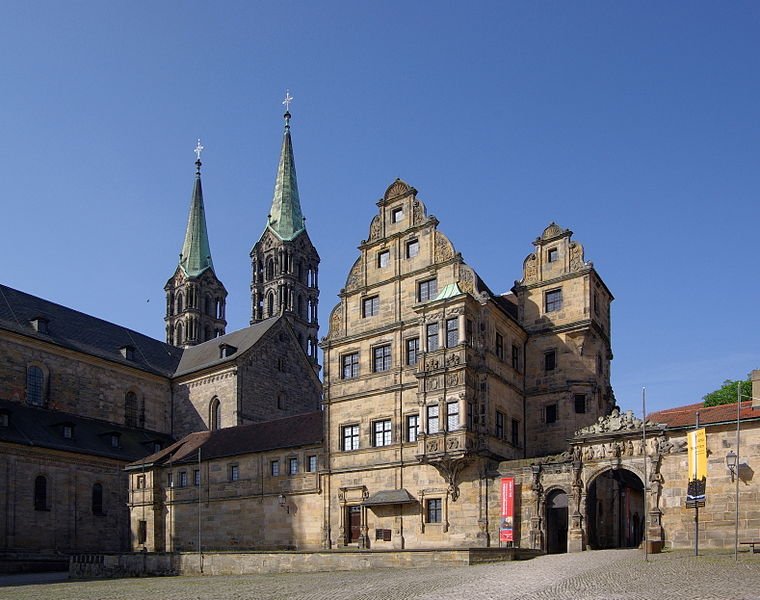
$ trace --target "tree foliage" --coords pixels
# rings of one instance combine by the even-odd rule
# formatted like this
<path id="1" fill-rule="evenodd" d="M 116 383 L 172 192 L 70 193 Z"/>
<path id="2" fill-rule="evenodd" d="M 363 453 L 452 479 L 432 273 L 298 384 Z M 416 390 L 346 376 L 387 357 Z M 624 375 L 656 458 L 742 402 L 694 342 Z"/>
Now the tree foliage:
<path id="1" fill-rule="evenodd" d="M 715 406 L 727 404 L 736 403 L 737 399 L 737 386 L 741 385 L 742 400 L 745 400 L 751 397 L 752 389 L 751 381 L 749 379 L 740 381 L 730 380 L 725 380 L 719 389 L 709 393 L 703 397 L 705 407 Z"/>

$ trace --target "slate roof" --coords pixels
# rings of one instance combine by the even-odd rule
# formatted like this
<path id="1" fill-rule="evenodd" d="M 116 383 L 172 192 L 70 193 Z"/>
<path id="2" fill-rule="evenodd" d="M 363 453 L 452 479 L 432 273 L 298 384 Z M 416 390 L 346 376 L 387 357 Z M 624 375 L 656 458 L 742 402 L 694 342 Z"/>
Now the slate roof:
<path id="1" fill-rule="evenodd" d="M 679 428 L 694 427 L 696 422 L 696 413 L 699 411 L 700 425 L 711 425 L 736 422 L 737 412 L 737 407 L 735 403 L 710 407 L 705 407 L 702 402 L 664 410 L 653 413 L 647 417 L 650 421 L 664 424 L 671 428 Z M 754 410 L 751 405 L 751 400 L 741 402 L 740 415 L 740 421 L 760 419 L 760 408 Z"/>
<path id="2" fill-rule="evenodd" d="M 119 363 L 145 371 L 166 376 L 172 375 L 178 365 L 182 350 L 126 328 L 0 284 L 0 328 Z M 47 332 L 36 331 L 29 321 L 41 317 L 47 320 Z M 134 360 L 129 360 L 122 355 L 121 350 L 124 346 L 134 346 Z"/>
<path id="3" fill-rule="evenodd" d="M 30 406 L 6 400 L 0 400 L 0 412 L 7 414 L 9 418 L 8 428 L 0 426 L 0 442 L 4 442 L 97 456 L 128 462 L 136 460 L 153 452 L 155 443 L 167 446 L 173 439 L 168 435 L 143 429 L 131 428 L 105 421 L 83 417 L 60 411 Z M 73 437 L 69 439 L 63 437 L 63 424 L 72 426 Z M 119 435 L 119 448 L 112 447 L 111 434 Z"/>
<path id="4" fill-rule="evenodd" d="M 248 327 L 213 339 L 185 349 L 173 376 L 179 376 L 235 360 L 241 354 L 255 345 L 282 317 L 276 316 L 257 323 Z M 233 346 L 236 350 L 231 356 L 221 356 L 219 348 L 223 345 Z"/>
<path id="5" fill-rule="evenodd" d="M 158 465 L 192 463 L 197 461 L 197 451 L 200 447 L 202 460 L 206 460 L 272 450 L 321 444 L 323 440 L 323 411 L 317 411 L 264 422 L 226 428 L 218 430 L 192 433 L 181 440 L 161 451 L 134 462 L 126 467 L 132 469 L 141 468 L 145 465 L 160 464 Z"/>

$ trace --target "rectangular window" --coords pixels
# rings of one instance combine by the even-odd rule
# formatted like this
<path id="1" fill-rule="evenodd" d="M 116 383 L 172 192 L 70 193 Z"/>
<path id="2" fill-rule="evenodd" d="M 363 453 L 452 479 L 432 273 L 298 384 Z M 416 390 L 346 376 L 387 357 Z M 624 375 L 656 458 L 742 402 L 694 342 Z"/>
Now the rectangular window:
<path id="1" fill-rule="evenodd" d="M 435 299 L 437 295 L 437 279 L 429 279 L 431 280 L 422 281 L 417 284 L 418 290 L 417 298 L 419 302 L 424 302 Z"/>
<path id="2" fill-rule="evenodd" d="M 495 427 L 495 434 L 498 439 L 503 439 L 505 435 L 505 414 L 497 410 L 496 412 Z"/>
<path id="3" fill-rule="evenodd" d="M 545 312 L 553 312 L 558 311 L 562 309 L 562 289 L 557 289 L 555 290 L 547 291 L 545 295 Z"/>
<path id="4" fill-rule="evenodd" d="M 549 424 L 557 421 L 557 404 L 550 404 L 552 405 L 547 405 L 544 409 L 545 423 Z"/>
<path id="5" fill-rule="evenodd" d="M 574 396 L 575 414 L 582 414 L 586 413 L 586 396 L 583 394 L 575 394 Z"/>
<path id="6" fill-rule="evenodd" d="M 455 347 L 459 342 L 459 328 L 458 324 L 459 322 L 458 318 L 452 318 L 446 320 L 446 333 L 447 339 L 446 343 L 448 348 Z"/>
<path id="7" fill-rule="evenodd" d="M 288 459 L 288 474 L 292 476 L 292 475 L 296 475 L 298 472 L 298 459 L 294 457 Z"/>
<path id="8" fill-rule="evenodd" d="M 342 356 L 342 375 L 343 379 L 349 379 L 358 377 L 359 371 L 359 353 L 350 353 Z"/>
<path id="9" fill-rule="evenodd" d="M 194 486 L 200 486 L 201 478 L 201 473 L 199 469 L 195 469 L 193 473 L 193 476 Z"/>
<path id="10" fill-rule="evenodd" d="M 413 258 L 419 254 L 419 240 L 409 240 L 406 245 L 406 258 Z"/>
<path id="11" fill-rule="evenodd" d="M 398 207 L 400 208 L 396 208 L 391 211 L 391 222 L 394 223 L 398 223 L 402 221 L 403 217 L 403 207 Z"/>
<path id="12" fill-rule="evenodd" d="M 9 425 L 9 415 L 6 413 L 0 412 L 0 427 L 8 427 Z"/>
<path id="13" fill-rule="evenodd" d="M 138 475 L 136 481 L 136 485 L 137 489 L 145 489 L 146 487 L 146 476 L 144 475 Z"/>
<path id="14" fill-rule="evenodd" d="M 391 366 L 391 345 L 386 345 L 373 348 L 373 372 L 381 372 L 389 370 Z"/>
<path id="15" fill-rule="evenodd" d="M 426 346 L 428 352 L 432 352 L 438 349 L 439 343 L 438 323 L 431 323 L 426 326 Z"/>
<path id="16" fill-rule="evenodd" d="M 415 414 L 413 415 L 408 415 L 406 418 L 406 440 L 409 442 L 416 442 L 418 438 L 419 430 L 419 415 Z"/>
<path id="17" fill-rule="evenodd" d="M 67 425 L 63 425 L 63 437 L 66 439 L 72 439 L 73 435 L 73 430 L 72 426 Z"/>
<path id="18" fill-rule="evenodd" d="M 110 438 L 112 448 L 119 448 L 120 446 L 120 438 L 119 434 L 112 434 Z"/>
<path id="19" fill-rule="evenodd" d="M 307 471 L 312 473 L 318 471 L 318 459 L 316 455 L 309 455 L 307 461 Z"/>
<path id="20" fill-rule="evenodd" d="M 387 446 L 391 444 L 391 422 L 390 418 L 385 420 L 377 421 L 373 422 L 373 446 L 378 447 Z"/>
<path id="21" fill-rule="evenodd" d="M 470 431 L 475 431 L 476 419 L 477 416 L 475 411 L 476 411 L 475 405 L 472 401 L 467 404 L 467 429 Z"/>
<path id="22" fill-rule="evenodd" d="M 513 446 L 519 447 L 519 421 L 515 419 L 511 419 L 511 441 Z"/>
<path id="23" fill-rule="evenodd" d="M 382 251 L 378 253 L 377 264 L 378 268 L 384 268 L 388 266 L 390 257 L 390 251 Z"/>
<path id="24" fill-rule="evenodd" d="M 544 354 L 544 368 L 546 372 L 554 371 L 556 367 L 556 351 L 552 350 Z"/>
<path id="25" fill-rule="evenodd" d="M 519 372 L 519 367 L 520 351 L 518 345 L 512 345 L 512 368 Z"/>
<path id="26" fill-rule="evenodd" d="M 179 474 L 179 481 L 178 485 L 182 488 L 187 487 L 188 483 L 187 478 L 187 472 L 182 470 Z"/>
<path id="27" fill-rule="evenodd" d="M 379 313 L 379 296 L 375 296 L 363 299 L 362 306 L 362 314 L 363 318 L 375 316 Z"/>
<path id="28" fill-rule="evenodd" d="M 503 336 L 497 332 L 495 339 L 495 351 L 496 355 L 500 360 L 504 360 L 504 343 Z"/>
<path id="29" fill-rule="evenodd" d="M 558 259 L 558 249 L 556 248 L 552 248 L 548 250 L 547 255 L 547 260 L 549 263 L 556 262 Z"/>
<path id="30" fill-rule="evenodd" d="M 439 499 L 430 499 L 426 501 L 426 523 L 442 523 L 442 500 L 438 498 Z"/>
<path id="31" fill-rule="evenodd" d="M 473 321 L 467 318 L 466 323 L 466 334 L 467 344 L 472 347 L 474 341 L 473 336 L 474 338 L 473 327 Z"/>
<path id="32" fill-rule="evenodd" d="M 341 427 L 342 450 L 347 451 L 359 449 L 359 425 L 349 425 Z"/>
<path id="33" fill-rule="evenodd" d="M 427 407 L 427 433 L 430 434 L 438 433 L 439 429 L 439 405 L 431 405 Z"/>
<path id="34" fill-rule="evenodd" d="M 147 538 L 147 520 L 138 520 L 138 528 L 137 543 L 142 545 L 146 544 Z"/>
<path id="35" fill-rule="evenodd" d="M 419 338 L 412 338 L 407 340 L 406 341 L 406 363 L 408 366 L 412 366 L 416 365 L 418 361 L 419 347 Z"/>
<path id="36" fill-rule="evenodd" d="M 279 460 L 272 460 L 270 463 L 270 472 L 272 477 L 278 477 L 280 474 L 280 465 Z"/>
<path id="37" fill-rule="evenodd" d="M 229 466 L 229 481 L 238 481 L 239 479 L 239 466 L 234 464 Z"/>
<path id="38" fill-rule="evenodd" d="M 169 472 L 168 474 L 167 472 L 167 487 L 171 488 L 174 486 L 173 477 L 173 473 Z"/>
<path id="39" fill-rule="evenodd" d="M 593 296 L 593 308 L 594 314 L 598 314 L 598 292 L 594 291 Z"/>
<path id="40" fill-rule="evenodd" d="M 447 431 L 453 431 L 459 428 L 459 403 L 455 401 L 456 402 L 448 402 L 446 405 L 447 427 Z"/>

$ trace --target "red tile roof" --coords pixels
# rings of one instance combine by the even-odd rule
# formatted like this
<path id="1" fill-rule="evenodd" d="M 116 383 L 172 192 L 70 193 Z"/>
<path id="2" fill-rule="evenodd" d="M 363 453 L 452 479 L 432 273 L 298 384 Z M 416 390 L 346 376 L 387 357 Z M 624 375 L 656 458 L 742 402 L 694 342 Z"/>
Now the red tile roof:
<path id="1" fill-rule="evenodd" d="M 696 422 L 696 413 L 699 412 L 700 425 L 705 425 L 729 422 L 735 422 L 737 415 L 737 407 L 735 403 L 710 407 L 705 407 L 702 402 L 664 410 L 649 414 L 647 418 L 652 422 L 665 424 L 673 428 L 694 426 Z M 741 403 L 740 412 L 740 420 L 760 419 L 760 408 L 753 409 L 750 399 Z"/>

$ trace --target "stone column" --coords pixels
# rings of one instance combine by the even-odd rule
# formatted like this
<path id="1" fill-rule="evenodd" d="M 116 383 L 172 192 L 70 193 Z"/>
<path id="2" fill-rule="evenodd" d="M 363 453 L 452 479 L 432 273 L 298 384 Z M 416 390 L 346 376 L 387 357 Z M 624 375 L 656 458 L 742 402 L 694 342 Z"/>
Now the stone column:
<path id="1" fill-rule="evenodd" d="M 568 552 L 579 552 L 585 550 L 585 533 L 583 529 L 583 508 L 582 504 L 583 490 L 583 482 L 581 477 L 582 463 L 579 461 L 573 461 L 572 466 L 573 473 L 572 494 L 572 512 L 570 516 L 570 521 L 568 535 Z"/>

